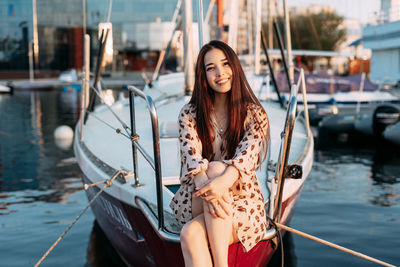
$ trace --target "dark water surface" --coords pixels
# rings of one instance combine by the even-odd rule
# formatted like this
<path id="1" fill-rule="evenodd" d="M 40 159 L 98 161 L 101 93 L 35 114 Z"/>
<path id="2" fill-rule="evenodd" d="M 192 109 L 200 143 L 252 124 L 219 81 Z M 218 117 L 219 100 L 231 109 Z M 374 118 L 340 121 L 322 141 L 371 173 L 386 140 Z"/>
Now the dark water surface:
<path id="1" fill-rule="evenodd" d="M 79 95 L 76 91 L 68 92 L 49 91 L 45 92 L 16 92 L 14 96 L 0 95 L 0 266 L 33 266 L 64 231 L 87 204 L 87 200 L 82 188 L 80 171 L 74 159 L 72 148 L 67 144 L 56 144 L 53 134 L 58 125 L 68 125 L 73 127 L 78 117 L 79 105 Z M 400 153 L 396 153 L 396 149 L 379 151 L 373 148 L 350 148 L 342 145 L 331 149 L 316 149 L 314 166 L 306 184 L 292 220 L 291 226 L 297 229 L 391 263 L 400 266 Z M 71 230 L 47 257 L 41 266 L 120 266 L 120 260 L 115 256 L 102 235 L 97 229 L 92 212 L 88 210 Z M 377 266 L 377 265 L 295 235 L 285 235 L 285 266 Z M 280 266 L 278 256 L 270 266 Z"/>

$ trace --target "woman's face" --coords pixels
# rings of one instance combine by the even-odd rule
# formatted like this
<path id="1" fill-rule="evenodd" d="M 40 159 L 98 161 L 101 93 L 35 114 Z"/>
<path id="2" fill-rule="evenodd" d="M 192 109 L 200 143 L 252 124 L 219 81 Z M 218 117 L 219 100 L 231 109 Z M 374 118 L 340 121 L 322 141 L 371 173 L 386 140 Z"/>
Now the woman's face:
<path id="1" fill-rule="evenodd" d="M 213 90 L 218 93 L 226 93 L 230 91 L 232 86 L 232 70 L 226 57 L 223 51 L 219 49 L 212 49 L 205 54 L 204 59 L 205 69 L 208 83 Z"/>

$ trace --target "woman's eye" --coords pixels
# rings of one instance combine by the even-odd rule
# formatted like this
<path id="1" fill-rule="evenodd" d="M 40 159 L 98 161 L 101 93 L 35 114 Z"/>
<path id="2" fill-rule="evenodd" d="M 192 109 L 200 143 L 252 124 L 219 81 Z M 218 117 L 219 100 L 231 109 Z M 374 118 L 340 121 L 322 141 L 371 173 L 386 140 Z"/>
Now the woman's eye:
<path id="1" fill-rule="evenodd" d="M 209 71 L 214 69 L 214 67 L 210 67 L 206 68 L 206 71 Z"/>
<path id="2" fill-rule="evenodd" d="M 225 66 L 229 66 L 229 62 L 224 62 L 223 65 Z"/>

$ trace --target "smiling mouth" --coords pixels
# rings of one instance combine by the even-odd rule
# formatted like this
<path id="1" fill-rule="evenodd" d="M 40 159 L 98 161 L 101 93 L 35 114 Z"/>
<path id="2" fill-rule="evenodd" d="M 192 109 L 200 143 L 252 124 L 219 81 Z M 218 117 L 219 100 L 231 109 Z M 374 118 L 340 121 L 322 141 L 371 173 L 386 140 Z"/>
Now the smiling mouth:
<path id="1" fill-rule="evenodd" d="M 217 84 L 221 86 L 222 85 L 223 85 L 229 81 L 229 78 L 225 78 L 227 79 L 223 79 L 216 81 Z"/>

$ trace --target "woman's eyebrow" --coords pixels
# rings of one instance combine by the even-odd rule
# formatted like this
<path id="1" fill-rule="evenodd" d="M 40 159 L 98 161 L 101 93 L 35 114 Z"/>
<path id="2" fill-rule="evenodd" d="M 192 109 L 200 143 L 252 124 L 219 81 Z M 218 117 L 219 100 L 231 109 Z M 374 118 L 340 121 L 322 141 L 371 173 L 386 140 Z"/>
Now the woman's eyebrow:
<path id="1" fill-rule="evenodd" d="M 224 58 L 220 60 L 222 62 L 227 61 L 227 58 Z M 211 62 L 211 63 L 206 64 L 205 67 L 209 66 L 210 65 L 215 64 Z"/>

